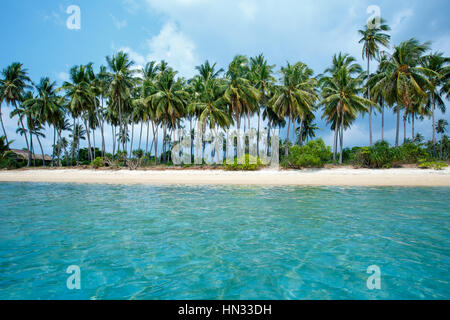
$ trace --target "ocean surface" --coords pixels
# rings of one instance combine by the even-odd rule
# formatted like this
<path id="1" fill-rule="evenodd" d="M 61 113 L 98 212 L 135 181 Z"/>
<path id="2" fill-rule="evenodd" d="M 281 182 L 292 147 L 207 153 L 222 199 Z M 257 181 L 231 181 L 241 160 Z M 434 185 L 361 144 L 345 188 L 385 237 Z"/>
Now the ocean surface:
<path id="1" fill-rule="evenodd" d="M 144 186 L 0 183 L 0 299 L 450 299 L 450 188 L 282 187 Z M 380 289 L 370 290 L 367 285 L 368 278 L 377 274 L 367 273 L 368 266 L 377 266 L 379 270 Z M 66 273 L 68 266 L 79 266 L 80 289 L 69 289 L 77 274 Z"/>

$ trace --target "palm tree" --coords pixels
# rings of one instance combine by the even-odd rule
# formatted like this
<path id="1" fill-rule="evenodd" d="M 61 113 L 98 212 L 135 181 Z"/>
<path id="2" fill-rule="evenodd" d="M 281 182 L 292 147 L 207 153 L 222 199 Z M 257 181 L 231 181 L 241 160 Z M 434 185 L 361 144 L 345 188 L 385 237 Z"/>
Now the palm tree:
<path id="1" fill-rule="evenodd" d="M 311 139 L 315 138 L 316 136 L 315 131 L 320 129 L 319 128 L 316 123 L 314 123 L 315 116 L 313 112 L 310 112 L 304 117 L 303 126 L 299 127 L 296 129 L 297 141 L 299 145 L 302 145 L 303 141 L 307 142 Z"/>
<path id="2" fill-rule="evenodd" d="M 289 151 L 289 141 L 290 125 L 293 120 L 299 117 L 304 121 L 304 116 L 314 108 L 314 104 L 318 98 L 315 88 L 317 81 L 312 78 L 313 73 L 312 69 L 308 68 L 305 64 L 299 62 L 294 65 L 288 63 L 287 66 L 281 69 L 282 76 L 280 80 L 282 84 L 275 93 L 269 102 L 272 107 L 279 117 L 283 118 L 288 117 L 288 124 L 285 149 L 285 157 L 288 157 Z M 294 123 L 293 136 L 293 144 L 295 144 L 295 125 Z"/>
<path id="3" fill-rule="evenodd" d="M 11 112 L 10 117 L 12 118 L 16 116 L 18 117 L 18 123 L 23 126 L 17 130 L 17 133 L 26 137 L 28 132 L 30 140 L 29 146 L 27 143 L 28 153 L 28 159 L 27 166 L 29 167 L 33 158 L 34 150 L 33 139 L 33 135 L 39 122 L 37 116 L 38 114 L 33 101 L 34 100 L 32 92 L 29 91 L 24 94 L 22 98 L 24 102 L 19 105 Z M 23 120 L 26 120 L 26 129 L 23 125 Z"/>
<path id="4" fill-rule="evenodd" d="M 127 53 L 120 51 L 117 55 L 107 56 L 106 60 L 111 73 L 110 91 L 111 97 L 118 109 L 119 128 L 119 132 L 122 132 L 122 127 L 124 127 L 126 132 L 128 127 L 124 125 L 125 121 L 124 114 L 126 110 L 124 110 L 125 102 L 131 97 L 131 89 L 133 88 L 135 81 L 134 76 L 134 70 L 131 69 L 134 64 L 130 59 Z M 125 151 L 125 141 L 122 139 L 123 147 L 123 151 Z"/>
<path id="5" fill-rule="evenodd" d="M 440 52 L 436 52 L 426 56 L 421 60 L 421 66 L 427 70 L 433 71 L 433 73 L 428 73 L 427 77 L 431 85 L 431 90 L 428 91 L 428 104 L 431 105 L 432 113 L 433 133 L 432 137 L 433 149 L 433 154 L 436 158 L 436 133 L 435 110 L 437 105 L 443 113 L 445 110 L 445 104 L 442 98 L 444 92 L 439 90 L 440 86 L 444 85 L 445 68 L 447 68 L 450 61 L 450 58 L 442 56 L 444 54 Z"/>
<path id="6" fill-rule="evenodd" d="M 450 97 L 450 65 L 448 65 L 444 67 L 442 71 L 442 87 L 440 91 L 441 95 L 445 95 L 448 100 Z"/>
<path id="7" fill-rule="evenodd" d="M 68 136 L 73 139 L 72 140 L 72 147 L 71 145 L 72 151 L 71 150 L 72 155 L 72 159 L 74 154 L 76 155 L 76 162 L 78 163 L 79 152 L 80 146 L 80 141 L 86 139 L 86 132 L 81 124 L 76 124 L 72 130 L 72 133 Z"/>
<path id="8" fill-rule="evenodd" d="M 222 68 L 218 70 L 216 70 L 216 63 L 215 63 L 211 65 L 208 59 L 205 63 L 195 68 L 199 73 L 201 77 L 205 82 L 211 79 L 215 79 L 218 78 L 221 73 L 225 71 Z"/>
<path id="9" fill-rule="evenodd" d="M 386 98 L 386 93 L 385 86 L 389 79 L 386 77 L 379 78 L 381 77 L 379 75 L 385 71 L 380 68 L 387 66 L 385 62 L 388 58 L 387 54 L 384 51 L 379 58 L 379 65 L 378 69 L 374 78 L 369 79 L 366 83 L 367 88 L 370 88 L 370 92 L 369 97 L 370 95 L 372 101 L 377 105 L 381 112 L 381 141 L 384 141 L 384 127 L 385 123 L 384 110 Z M 375 87 L 376 81 L 382 81 L 379 85 Z"/>
<path id="10" fill-rule="evenodd" d="M 37 122 L 35 128 L 32 133 L 34 134 L 38 141 L 38 143 L 40 147 L 42 156 L 42 162 L 44 167 L 46 166 L 45 161 L 45 154 L 40 138 L 41 138 L 45 139 L 46 135 L 42 132 L 44 129 L 43 125 L 41 123 Z"/>
<path id="11" fill-rule="evenodd" d="M 95 86 L 98 91 L 100 98 L 100 105 L 97 110 L 97 116 L 99 121 L 101 133 L 102 141 L 102 157 L 104 157 L 106 151 L 104 127 L 105 127 L 105 109 L 104 102 L 108 95 L 108 90 L 110 83 L 110 79 L 109 75 L 105 66 L 100 66 L 99 72 L 96 76 L 94 82 L 95 80 Z"/>
<path id="12" fill-rule="evenodd" d="M 238 135 L 240 131 L 241 117 L 245 114 L 249 114 L 257 105 L 260 99 L 260 93 L 251 83 L 248 79 L 249 68 L 247 56 L 237 55 L 230 64 L 226 75 L 226 79 L 224 82 L 224 89 L 225 87 L 224 95 L 225 101 L 229 104 L 231 108 L 230 112 L 232 113 L 237 125 Z M 240 146 L 238 146 L 238 147 L 240 151 Z"/>
<path id="13" fill-rule="evenodd" d="M 444 119 L 439 119 L 436 126 L 436 132 L 439 134 L 441 134 L 440 155 L 442 160 L 444 160 L 443 155 L 444 136 L 447 131 L 446 126 L 448 125 L 448 121 Z"/>
<path id="14" fill-rule="evenodd" d="M 367 58 L 367 79 L 369 82 L 370 76 L 370 61 L 375 58 L 379 58 L 380 52 L 380 47 L 389 48 L 390 35 L 385 32 L 390 31 L 390 27 L 386 24 L 384 19 L 381 19 L 380 23 L 376 25 L 371 25 L 367 24 L 363 30 L 359 30 L 359 33 L 362 37 L 358 43 L 363 43 L 362 56 L 363 60 Z M 373 144 L 372 133 L 372 123 L 371 118 L 372 112 L 372 108 L 373 107 L 369 106 L 369 126 L 370 146 L 374 145 Z M 370 99 L 370 87 L 368 84 L 367 89 L 367 98 Z"/>
<path id="15" fill-rule="evenodd" d="M 258 119 L 257 140 L 257 154 L 259 157 L 259 141 L 260 133 L 261 111 L 261 106 L 263 109 L 267 108 L 268 99 L 267 99 L 269 87 L 275 82 L 275 78 L 272 76 L 275 65 L 269 65 L 263 54 L 262 54 L 250 59 L 250 77 L 251 81 L 256 88 L 260 91 L 260 107 L 257 108 Z"/>
<path id="16" fill-rule="evenodd" d="M 68 140 L 64 137 L 63 137 L 59 139 L 58 144 L 58 150 L 64 150 L 65 157 L 66 161 L 66 166 L 70 165 L 69 164 L 69 154 L 67 150 L 69 144 Z M 60 156 L 58 153 L 58 161 L 60 167 L 61 165 Z"/>
<path id="17" fill-rule="evenodd" d="M 145 99 L 151 96 L 155 93 L 155 81 L 157 76 L 160 69 L 158 64 L 154 61 L 150 61 L 152 62 L 147 63 L 143 70 L 141 70 L 142 79 L 141 94 L 142 116 L 142 122 L 146 122 L 147 126 L 146 143 L 145 153 L 147 154 L 149 151 L 149 140 L 150 122 L 152 126 L 153 141 L 150 147 L 150 154 L 152 150 L 153 144 L 156 146 L 157 126 L 155 131 L 156 112 L 153 104 L 151 99 Z M 155 147 L 155 159 L 157 158 L 157 153 Z"/>
<path id="18" fill-rule="evenodd" d="M 373 105 L 373 102 L 360 96 L 362 89 L 361 85 L 363 81 L 362 77 L 358 76 L 354 77 L 351 75 L 356 73 L 360 70 L 360 66 L 354 63 L 354 58 L 347 55 L 340 55 L 333 58 L 333 66 L 326 71 L 332 74 L 321 79 L 322 97 L 321 105 L 325 106 L 323 118 L 326 118 L 328 123 L 331 123 L 335 131 L 333 156 L 335 161 L 336 158 L 338 134 L 340 137 L 340 156 L 339 163 L 342 164 L 343 148 L 343 142 L 344 128 L 350 126 L 352 122 L 356 119 L 357 115 L 367 111 L 368 106 Z"/>
<path id="19" fill-rule="evenodd" d="M 61 109 L 59 98 L 56 94 L 56 82 L 51 82 L 49 78 L 47 77 L 41 79 L 39 83 L 35 86 L 37 93 L 36 97 L 27 101 L 26 102 L 28 106 L 35 108 L 40 124 L 44 125 L 46 123 L 54 128 L 53 145 L 57 144 L 56 143 L 56 124 L 59 120 Z M 52 165 L 53 163 L 54 155 L 53 153 L 52 160 Z M 44 138 L 46 136 L 40 135 Z M 35 134 L 37 137 L 39 136 Z M 44 164 L 45 166 L 45 159 Z"/>
<path id="20" fill-rule="evenodd" d="M 423 55 L 429 48 L 429 43 L 420 44 L 416 39 L 410 39 L 395 47 L 394 53 L 387 59 L 381 62 L 380 67 L 381 72 L 373 77 L 374 87 L 374 91 L 385 90 L 385 101 L 390 105 L 397 104 L 396 113 L 397 111 L 397 122 L 395 146 L 399 145 L 399 133 L 400 109 L 404 108 L 404 117 L 407 115 L 408 111 L 413 105 L 415 99 L 420 99 L 417 97 L 426 97 L 426 90 L 432 89 L 432 85 L 425 75 L 435 73 L 427 68 L 419 66 Z"/>
<path id="21" fill-rule="evenodd" d="M 62 132 L 65 131 L 71 131 L 72 129 L 69 120 L 66 116 L 67 109 L 63 109 L 63 111 L 59 114 L 59 118 L 55 125 L 58 137 L 58 141 L 56 144 L 56 154 L 58 158 L 58 166 L 61 166 L 61 161 L 60 156 L 62 148 L 67 148 L 68 144 L 64 147 L 65 146 L 59 142 L 63 140 L 64 139 L 66 143 L 67 142 L 66 138 L 62 137 Z M 63 98 L 61 98 L 62 103 L 66 104 L 68 105 L 67 101 Z M 66 165 L 68 165 L 68 157 L 66 154 Z M 64 150 L 67 151 L 66 149 Z"/>
<path id="22" fill-rule="evenodd" d="M 146 98 L 146 103 L 150 102 L 154 105 L 156 118 L 161 119 L 164 125 L 164 138 L 166 135 L 166 129 L 168 125 L 172 130 L 175 139 L 175 130 L 179 125 L 180 120 L 184 115 L 186 106 L 188 99 L 188 94 L 184 89 L 182 79 L 174 80 L 177 73 L 170 68 L 167 68 L 164 72 L 160 73 L 155 84 L 155 93 L 152 95 Z M 165 161 L 166 150 L 164 149 L 163 157 Z"/>
<path id="23" fill-rule="evenodd" d="M 188 112 L 191 110 L 195 110 L 195 112 L 198 116 L 198 120 L 202 127 L 203 131 L 205 131 L 207 123 L 209 123 L 209 128 L 213 130 L 217 130 L 217 127 L 228 128 L 233 121 L 226 109 L 226 103 L 223 97 L 224 91 L 224 86 L 220 84 L 223 82 L 218 79 L 208 77 L 203 81 L 201 90 L 199 93 L 199 99 L 192 102 L 188 107 Z"/>
<path id="24" fill-rule="evenodd" d="M 91 90 L 89 83 L 89 66 L 73 66 L 70 71 L 70 82 L 66 81 L 59 90 L 65 90 L 65 97 L 70 101 L 69 110 L 73 119 L 73 130 L 78 127 L 78 118 L 83 115 L 86 130 L 88 129 L 87 124 L 87 114 L 90 110 Z M 72 160 L 74 157 L 74 152 L 78 148 L 72 148 Z M 71 144 L 78 147 L 78 144 L 74 139 Z M 71 138 L 76 139 L 78 135 L 72 134 Z M 87 132 L 83 130 L 85 134 Z M 90 144 L 89 149 L 90 151 Z"/>
<path id="25" fill-rule="evenodd" d="M 8 142 L 7 134 L 5 130 L 1 110 L 1 104 L 5 101 L 9 105 L 11 105 L 17 108 L 19 103 L 23 102 L 23 95 L 26 89 L 30 88 L 31 81 L 27 73 L 27 69 L 24 69 L 22 63 L 13 63 L 2 71 L 2 79 L 0 79 L 0 120 L 4 134 L 7 145 Z M 20 124 L 23 130 L 25 130 L 24 124 L 22 120 Z M 29 149 L 27 136 L 25 135 L 28 150 Z"/>

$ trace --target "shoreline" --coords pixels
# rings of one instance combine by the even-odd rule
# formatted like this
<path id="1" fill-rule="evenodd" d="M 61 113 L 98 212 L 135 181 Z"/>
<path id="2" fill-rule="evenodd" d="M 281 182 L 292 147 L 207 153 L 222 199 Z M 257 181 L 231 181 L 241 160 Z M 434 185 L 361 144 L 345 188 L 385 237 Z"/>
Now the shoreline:
<path id="1" fill-rule="evenodd" d="M 195 170 L 190 169 L 178 170 L 169 169 L 165 170 L 137 170 L 133 171 L 125 169 L 117 170 L 70 169 L 23 169 L 8 171 L 0 171 L 0 182 L 43 183 L 107 184 L 140 185 L 240 185 L 263 186 L 368 186 L 431 187 L 450 187 L 450 167 L 439 171 L 428 169 L 407 168 L 393 169 L 357 169 L 343 168 L 296 170 L 269 170 L 251 171 Z"/>

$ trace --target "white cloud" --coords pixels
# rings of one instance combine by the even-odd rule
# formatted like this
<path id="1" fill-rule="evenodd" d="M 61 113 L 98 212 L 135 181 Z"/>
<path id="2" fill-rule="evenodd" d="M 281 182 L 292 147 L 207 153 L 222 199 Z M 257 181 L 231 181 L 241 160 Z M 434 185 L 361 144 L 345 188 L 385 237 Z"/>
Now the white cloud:
<path id="1" fill-rule="evenodd" d="M 199 65 L 200 61 L 197 55 L 195 44 L 183 33 L 182 33 L 174 23 L 168 21 L 162 28 L 159 34 L 150 39 L 147 40 L 146 47 L 149 51 L 142 53 L 138 52 L 129 47 L 123 47 L 119 49 L 129 54 L 130 58 L 135 61 L 137 69 L 141 69 L 147 62 L 165 60 L 173 68 L 178 71 L 180 75 L 187 78 L 192 77 L 195 73 L 195 66 Z"/>
<path id="2" fill-rule="evenodd" d="M 131 59 L 136 63 L 135 67 L 139 68 L 143 66 L 146 62 L 146 61 L 145 57 L 132 49 L 128 47 L 123 47 L 118 50 L 121 51 L 122 51 L 128 54 Z"/>
<path id="3" fill-rule="evenodd" d="M 195 66 L 200 63 L 199 58 L 197 57 L 195 44 L 186 36 L 180 31 L 174 23 L 169 22 L 163 26 L 159 34 L 148 41 L 150 52 L 147 56 L 147 61 L 156 60 L 154 61 L 166 60 L 174 69 L 179 71 L 182 76 L 191 77 L 195 74 Z"/>
<path id="4" fill-rule="evenodd" d="M 71 80 L 70 79 L 70 75 L 66 72 L 60 72 L 57 74 L 57 78 L 63 82 Z"/>
<path id="5" fill-rule="evenodd" d="M 110 15 L 116 28 L 119 30 L 126 27 L 127 25 L 127 20 L 120 20 L 118 19 L 113 15 L 112 14 Z"/>

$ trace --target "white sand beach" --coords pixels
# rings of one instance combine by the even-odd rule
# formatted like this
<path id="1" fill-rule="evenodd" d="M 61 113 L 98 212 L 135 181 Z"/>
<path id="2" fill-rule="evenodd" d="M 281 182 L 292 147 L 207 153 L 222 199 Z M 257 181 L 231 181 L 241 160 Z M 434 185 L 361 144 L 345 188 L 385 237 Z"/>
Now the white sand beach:
<path id="1" fill-rule="evenodd" d="M 450 167 L 440 171 L 432 170 L 425 170 L 413 168 L 389 169 L 378 170 L 366 169 L 337 168 L 336 169 L 286 170 L 264 170 L 253 172 L 231 172 L 219 170 L 141 170 L 133 171 L 124 169 L 120 170 L 63 169 L 26 169 L 10 171 L 0 171 L 0 182 L 33 182 L 56 183 L 86 183 L 109 184 L 136 184 L 163 185 L 167 184 L 198 185 L 249 185 L 278 186 L 282 185 L 297 186 L 450 186 Z"/>

